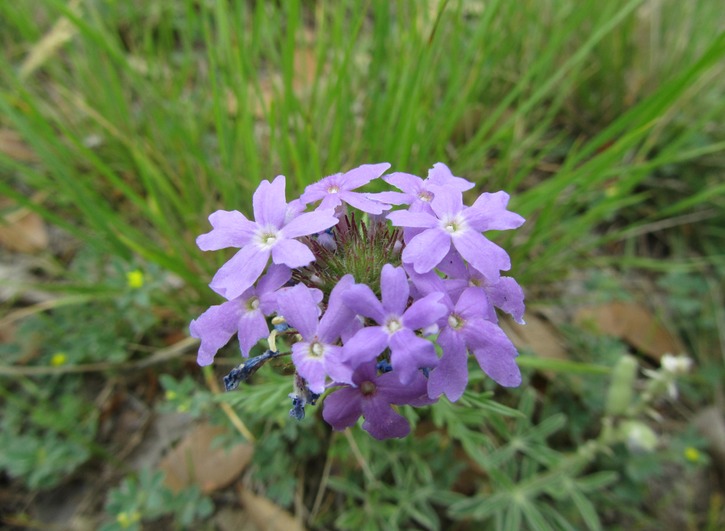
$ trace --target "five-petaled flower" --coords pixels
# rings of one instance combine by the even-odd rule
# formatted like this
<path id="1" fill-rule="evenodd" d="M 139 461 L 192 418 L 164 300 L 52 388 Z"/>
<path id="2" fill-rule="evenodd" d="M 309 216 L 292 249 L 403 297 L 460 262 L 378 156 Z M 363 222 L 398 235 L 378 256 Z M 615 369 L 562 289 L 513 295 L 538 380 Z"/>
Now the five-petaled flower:
<path id="1" fill-rule="evenodd" d="M 285 176 L 278 176 L 272 183 L 262 181 L 253 196 L 253 209 L 256 221 L 250 221 L 239 211 L 217 211 L 209 217 L 213 230 L 197 238 L 197 244 L 203 251 L 216 250 L 228 247 L 240 247 L 239 251 L 225 264 L 221 267 L 212 280 L 210 288 L 228 299 L 235 299 L 256 282 L 268 264 L 270 255 L 274 264 L 282 264 L 292 268 L 305 267 L 315 259 L 311 250 L 296 238 L 321 232 L 337 224 L 338 220 L 334 215 L 334 209 L 319 209 L 313 212 L 297 214 L 288 219 L 285 195 Z"/>

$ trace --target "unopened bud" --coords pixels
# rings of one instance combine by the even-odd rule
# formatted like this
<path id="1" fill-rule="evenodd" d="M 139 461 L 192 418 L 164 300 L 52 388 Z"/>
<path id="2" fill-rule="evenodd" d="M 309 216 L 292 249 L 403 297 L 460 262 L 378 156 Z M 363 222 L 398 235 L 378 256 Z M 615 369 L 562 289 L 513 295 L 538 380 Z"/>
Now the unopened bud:
<path id="1" fill-rule="evenodd" d="M 651 452 L 656 448 L 658 441 L 657 434 L 647 425 L 638 421 L 629 421 L 622 424 L 621 429 L 628 449 L 633 452 Z"/>
<path id="2" fill-rule="evenodd" d="M 617 416 L 622 415 L 626 412 L 632 402 L 637 368 L 637 361 L 631 356 L 625 355 L 618 361 L 613 370 L 606 403 L 605 412 L 609 415 Z"/>

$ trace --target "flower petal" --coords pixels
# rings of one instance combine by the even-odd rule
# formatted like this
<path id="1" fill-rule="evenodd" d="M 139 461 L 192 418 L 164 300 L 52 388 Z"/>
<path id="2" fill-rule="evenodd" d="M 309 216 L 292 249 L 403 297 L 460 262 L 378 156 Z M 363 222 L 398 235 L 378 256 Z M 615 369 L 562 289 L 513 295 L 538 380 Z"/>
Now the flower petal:
<path id="1" fill-rule="evenodd" d="M 506 192 L 501 191 L 493 193 L 482 193 L 477 199 L 472 206 L 465 210 L 464 215 L 470 226 L 481 232 L 488 230 L 503 230 L 514 229 L 522 225 L 526 221 L 523 217 L 506 209 L 509 200 L 509 196 Z"/>
<path id="2" fill-rule="evenodd" d="M 424 328 L 434 323 L 448 314 L 448 307 L 440 302 L 444 298 L 444 294 L 439 292 L 433 292 L 414 302 L 404 313 L 401 320 L 407 329 L 416 330 Z"/>
<path id="3" fill-rule="evenodd" d="M 428 381 L 420 371 L 417 371 L 412 380 L 406 385 L 402 385 L 395 370 L 394 371 L 383 374 L 377 378 L 376 385 L 379 393 L 384 396 L 389 403 L 399 405 L 407 405 L 420 406 L 427 405 L 436 402 L 428 396 L 427 389 Z"/>
<path id="4" fill-rule="evenodd" d="M 348 274 L 341 278 L 330 293 L 327 309 L 318 326 L 318 334 L 320 339 L 326 343 L 335 343 L 343 331 L 351 327 L 356 314 L 344 304 L 342 296 L 345 291 L 354 284 L 353 276 Z"/>
<path id="5" fill-rule="evenodd" d="M 417 336 L 410 330 L 404 329 L 390 336 L 391 362 L 394 370 L 398 375 L 401 384 L 406 385 L 410 383 L 421 368 L 432 368 L 438 365 L 438 358 L 435 353 L 435 348 L 431 342 Z"/>
<path id="6" fill-rule="evenodd" d="M 260 309 L 266 316 L 276 311 L 277 307 L 277 291 L 291 279 L 291 271 L 289 267 L 282 265 L 272 264 L 268 269 L 266 274 L 261 278 L 257 284 L 256 288 L 260 301 Z"/>
<path id="7" fill-rule="evenodd" d="M 272 249 L 272 259 L 275 264 L 283 264 L 291 268 L 296 268 L 303 267 L 315 260 L 314 255 L 306 245 L 294 239 L 282 239 Z"/>
<path id="8" fill-rule="evenodd" d="M 455 311 L 466 319 L 474 318 L 476 317 L 486 319 L 492 316 L 495 318 L 495 311 L 492 306 L 491 302 L 486 293 L 482 288 L 476 287 L 468 287 L 462 293 L 455 305 Z"/>
<path id="9" fill-rule="evenodd" d="M 364 284 L 356 284 L 351 286 L 343 293 L 342 298 L 345 305 L 357 314 L 374 319 L 379 324 L 383 324 L 386 317 L 386 313 L 382 305 L 370 288 L 370 287 Z"/>
<path id="10" fill-rule="evenodd" d="M 227 344 L 238 328 L 238 321 L 242 310 L 240 300 L 233 300 L 209 308 L 200 316 L 190 323 L 190 336 L 201 339 L 201 343 L 198 353 L 198 364 L 202 366 L 211 364 L 217 351 Z"/>
<path id="11" fill-rule="evenodd" d="M 343 430 L 354 425 L 362 413 L 362 398 L 358 389 L 347 387 L 343 387 L 328 395 L 324 401 L 322 414 L 325 421 L 338 431 Z"/>
<path id="12" fill-rule="evenodd" d="M 360 187 L 379 177 L 392 166 L 388 163 L 379 163 L 377 164 L 364 164 L 347 172 L 343 175 L 341 180 L 342 184 L 342 189 L 347 190 L 352 190 Z"/>
<path id="13" fill-rule="evenodd" d="M 314 357 L 309 354 L 309 343 L 305 341 L 292 344 L 292 360 L 299 374 L 307 381 L 308 387 L 314 393 L 321 394 L 325 388 L 326 374 L 323 357 Z"/>
<path id="14" fill-rule="evenodd" d="M 515 362 L 515 358 L 518 354 L 515 347 L 500 327 L 492 323 L 482 320 L 478 320 L 474 327 L 465 327 L 464 332 L 468 346 L 473 345 L 472 350 L 483 371 L 500 385 L 507 387 L 516 387 L 522 382 L 520 370 Z"/>
<path id="15" fill-rule="evenodd" d="M 366 194 L 367 198 L 387 204 L 394 205 L 409 204 L 414 201 L 415 197 L 409 194 L 391 191 L 384 191 L 386 192 L 370 193 Z"/>
<path id="16" fill-rule="evenodd" d="M 381 440 L 392 438 L 402 438 L 407 436 L 410 431 L 410 426 L 407 420 L 399 414 L 381 397 L 376 397 L 362 401 L 362 413 L 365 419 L 362 428 L 376 439 Z"/>
<path id="17" fill-rule="evenodd" d="M 343 361 L 343 348 L 335 345 L 326 345 L 326 349 L 324 361 L 325 370 L 332 380 L 337 383 L 343 383 L 354 384 L 353 380 L 352 380 L 355 367 L 352 367 Z"/>
<path id="18" fill-rule="evenodd" d="M 271 183 L 265 180 L 260 183 L 253 196 L 253 209 L 256 223 L 260 226 L 272 226 L 278 229 L 282 227 L 284 220 L 287 205 L 285 197 L 285 187 L 286 181 L 284 176 L 280 175 L 275 178 Z"/>
<path id="19" fill-rule="evenodd" d="M 256 287 L 257 292 L 260 297 L 265 293 L 277 290 L 285 284 L 291 279 L 291 270 L 286 266 L 282 265 L 272 264 L 268 269 L 266 274 L 261 277 Z"/>
<path id="20" fill-rule="evenodd" d="M 318 307 L 309 288 L 303 284 L 300 283 L 288 289 L 278 293 L 277 299 L 278 303 L 278 311 L 292 327 L 294 327 L 306 341 L 312 341 L 317 332 L 318 322 Z"/>
<path id="21" fill-rule="evenodd" d="M 451 238 L 449 234 L 438 228 L 432 228 L 426 230 L 412 238 L 403 250 L 402 257 L 404 262 L 413 264 L 414 270 L 418 273 L 425 273 L 431 270 L 440 263 L 447 254 L 450 248 Z"/>
<path id="22" fill-rule="evenodd" d="M 499 281 L 486 287 L 486 291 L 494 305 L 512 316 L 517 323 L 524 324 L 523 316 L 525 311 L 524 296 L 523 288 L 512 278 L 502 276 Z"/>
<path id="23" fill-rule="evenodd" d="M 357 209 L 370 214 L 378 215 L 389 209 L 389 205 L 367 198 L 366 194 L 349 191 L 341 191 L 339 194 L 339 198 L 351 206 Z"/>
<path id="24" fill-rule="evenodd" d="M 241 351 L 244 357 L 248 357 L 250 349 L 255 346 L 259 340 L 263 339 L 269 335 L 269 329 L 265 318 L 261 311 L 257 310 L 256 311 L 244 312 L 240 318 L 238 323 L 239 329 L 238 337 Z"/>
<path id="25" fill-rule="evenodd" d="M 433 165 L 433 167 L 428 171 L 427 181 L 431 184 L 453 188 L 462 192 L 470 189 L 474 187 L 474 183 L 462 178 L 454 176 L 449 168 L 444 164 L 439 162 Z"/>
<path id="26" fill-rule="evenodd" d="M 397 210 L 390 213 L 386 216 L 388 220 L 390 220 L 394 226 L 421 228 L 430 228 L 438 226 L 438 220 L 428 212 L 412 212 L 404 210 Z"/>
<path id="27" fill-rule="evenodd" d="M 469 230 L 458 236 L 452 239 L 455 247 L 464 259 L 468 261 L 470 265 L 483 275 L 490 282 L 496 282 L 500 277 L 500 270 L 508 270 L 511 266 L 510 259 L 507 253 L 500 247 L 489 240 L 479 233 L 472 230 Z"/>
<path id="28" fill-rule="evenodd" d="M 254 284 L 263 271 L 269 259 L 269 250 L 261 249 L 253 244 L 248 244 L 239 251 L 217 271 L 209 286 L 216 292 L 230 300 L 240 296 L 243 292 Z"/>
<path id="29" fill-rule="evenodd" d="M 464 342 L 460 335 L 447 328 L 439 334 L 437 341 L 443 350 L 443 354 L 438 365 L 430 374 L 428 382 L 428 392 L 430 397 L 436 398 L 444 393 L 452 403 L 457 401 L 462 395 L 466 387 L 468 379 L 468 370 L 467 365 L 468 353 Z"/>
<path id="30" fill-rule="evenodd" d="M 461 191 L 444 187 L 436 187 L 435 196 L 430 204 L 432 209 L 439 219 L 443 219 L 445 216 L 458 214 L 463 208 L 463 201 Z"/>
<path id="31" fill-rule="evenodd" d="M 402 267 L 395 267 L 390 264 L 386 264 L 382 267 L 380 284 L 381 290 L 382 306 L 387 314 L 391 313 L 398 316 L 402 315 L 407 305 L 410 290 L 406 274 Z"/>
<path id="32" fill-rule="evenodd" d="M 342 358 L 343 362 L 352 368 L 356 368 L 365 363 L 373 360 L 386 348 L 388 341 L 388 337 L 386 333 L 382 331 L 381 327 L 374 326 L 370 327 L 365 327 L 360 330 L 344 344 Z"/>
<path id="33" fill-rule="evenodd" d="M 293 219 L 280 230 L 281 234 L 286 238 L 295 238 L 321 232 L 335 225 L 339 222 L 338 218 L 334 216 L 334 209 L 328 209 L 316 210 L 312 212 L 304 213 Z"/>
<path id="34" fill-rule="evenodd" d="M 415 197 L 415 196 L 423 185 L 423 179 L 414 175 L 402 172 L 394 172 L 382 178 L 385 182 L 392 185 L 406 193 Z"/>
<path id="35" fill-rule="evenodd" d="M 209 216 L 209 220 L 213 228 L 210 232 L 199 236 L 196 241 L 199 248 L 204 251 L 208 251 L 217 250 L 229 247 L 242 247 L 246 245 L 252 237 L 257 229 L 257 225 L 253 222 L 249 220 L 241 213 L 237 211 L 226 211 L 220 210 L 213 213 Z"/>

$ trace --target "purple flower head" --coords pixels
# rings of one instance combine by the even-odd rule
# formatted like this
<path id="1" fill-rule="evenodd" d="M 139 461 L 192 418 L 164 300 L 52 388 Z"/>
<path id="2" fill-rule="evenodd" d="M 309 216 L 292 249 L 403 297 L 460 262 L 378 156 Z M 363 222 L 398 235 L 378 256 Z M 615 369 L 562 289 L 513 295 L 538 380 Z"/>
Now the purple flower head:
<path id="1" fill-rule="evenodd" d="M 344 346 L 345 361 L 353 368 L 359 364 L 374 360 L 386 347 L 391 350 L 391 364 L 404 385 L 412 381 L 420 368 L 433 368 L 438 361 L 433 344 L 429 341 L 418 336 L 415 331 L 429 326 L 446 313 L 446 307 L 438 302 L 442 294 L 432 293 L 408 305 L 410 289 L 405 271 L 387 264 L 382 268 L 381 285 L 382 302 L 378 300 L 369 286 L 361 284 L 352 285 L 343 295 L 343 302 L 354 312 L 369 318 L 376 322 L 379 326 L 366 326 L 356 333 Z"/>
<path id="2" fill-rule="evenodd" d="M 366 164 L 345 173 L 338 173 L 324 178 L 318 182 L 307 186 L 300 199 L 306 204 L 321 200 L 318 209 L 325 209 L 334 208 L 345 203 L 364 212 L 372 214 L 379 214 L 388 209 L 388 205 L 367 198 L 366 194 L 352 191 L 381 176 L 390 166 L 387 162 L 378 164 Z"/>
<path id="3" fill-rule="evenodd" d="M 467 360 L 470 349 L 473 353 L 484 372 L 500 385 L 507 387 L 515 387 L 521 383 L 521 373 L 514 360 L 518 354 L 514 346 L 499 326 L 485 318 L 486 309 L 489 304 L 485 293 L 479 288 L 469 288 L 462 293 L 448 317 L 446 325 L 441 330 L 437 340 L 443 351 L 443 355 L 436 369 L 429 376 L 429 393 L 431 397 L 437 397 L 444 392 L 452 402 L 458 400 L 463 393 L 468 380 Z"/>
<path id="4" fill-rule="evenodd" d="M 410 431 L 410 426 L 407 420 L 392 408 L 391 404 L 420 406 L 434 403 L 427 395 L 427 381 L 421 372 L 416 372 L 411 381 L 403 386 L 394 371 L 377 376 L 376 362 L 372 361 L 358 366 L 352 376 L 352 386 L 343 386 L 326 397 L 323 408 L 323 418 L 336 430 L 343 430 L 354 425 L 362 414 L 365 420 L 362 427 L 377 439 L 400 438 L 407 436 Z"/>
<path id="5" fill-rule="evenodd" d="M 318 395 L 324 391 L 327 376 L 338 381 L 348 381 L 352 375 L 352 371 L 342 363 L 341 356 L 342 347 L 336 344 L 343 330 L 351 326 L 356 315 L 341 302 L 341 294 L 354 283 L 350 275 L 341 280 L 331 294 L 327 310 L 322 318 L 318 319 L 317 305 L 311 289 L 301 283 L 277 295 L 279 312 L 291 326 L 295 328 L 303 339 L 292 344 L 292 359 L 300 376 L 305 379 L 310 390 Z"/>
<path id="6" fill-rule="evenodd" d="M 403 252 L 403 262 L 412 264 L 416 272 L 423 273 L 430 271 L 441 263 L 448 253 L 452 245 L 465 260 L 487 278 L 494 281 L 498 279 L 501 270 L 510 270 L 510 260 L 508 254 L 501 248 L 484 237 L 481 232 L 488 230 L 502 230 L 516 228 L 524 222 L 523 217 L 507 210 L 508 196 L 505 192 L 487 193 L 482 194 L 471 207 L 465 207 L 462 202 L 462 194 L 458 191 L 441 188 L 431 202 L 432 214 L 425 212 L 412 212 L 400 210 L 388 214 L 388 219 L 397 226 L 427 229 L 412 237 Z"/>
<path id="7" fill-rule="evenodd" d="M 268 273 L 262 277 L 257 286 L 247 289 L 238 298 L 211 307 L 190 324 L 191 337 L 202 339 L 198 354 L 198 364 L 203 366 L 211 364 L 217 351 L 229 342 L 234 333 L 238 334 L 241 351 L 244 357 L 249 356 L 249 350 L 261 339 L 269 335 L 269 330 L 265 316 L 272 313 L 276 305 L 277 290 L 291 279 L 291 270 L 285 266 L 276 265 L 269 268 Z"/>
<path id="8" fill-rule="evenodd" d="M 304 267 L 315 259 L 309 248 L 294 238 L 321 232 L 337 223 L 338 219 L 334 217 L 332 209 L 323 210 L 291 216 L 298 210 L 297 205 L 288 211 L 285 196 L 285 176 L 279 176 L 272 182 L 262 181 L 253 196 L 253 208 L 256 221 L 251 221 L 238 211 L 217 211 L 209 217 L 213 230 L 197 238 L 197 245 L 204 251 L 233 247 L 241 248 L 215 275 L 210 285 L 213 290 L 230 300 L 238 297 L 259 278 L 271 257 L 274 264 L 282 264 L 292 268 Z"/>
<path id="9" fill-rule="evenodd" d="M 514 346 L 498 325 L 497 307 L 523 324 L 524 292 L 514 279 L 500 274 L 511 267 L 507 252 L 484 237 L 483 231 L 517 228 L 524 219 L 507 209 L 508 195 L 503 192 L 481 194 L 471 207 L 463 205 L 463 193 L 474 185 L 456 176 L 442 163 L 434 164 L 426 179 L 404 173 L 392 173 L 381 180 L 399 190 L 372 194 L 357 191 L 390 168 L 388 163 L 361 166 L 345 173 L 331 175 L 307 187 L 301 197 L 286 203 L 284 176 L 261 182 L 253 197 L 253 221 L 237 211 L 217 211 L 209 217 L 213 229 L 196 240 L 202 251 L 234 247 L 240 250 L 219 269 L 209 286 L 228 301 L 210 308 L 190 324 L 191 335 L 201 340 L 197 362 L 206 366 L 236 332 L 245 358 L 257 342 L 267 337 L 266 353 L 247 360 L 224 377 L 227 391 L 237 387 L 272 359 L 290 356 L 295 369 L 291 416 L 302 420 L 307 406 L 314 406 L 327 389 L 334 388 L 324 401 L 323 418 L 337 430 L 345 429 L 364 417 L 363 428 L 376 438 L 404 437 L 412 428 L 394 405 L 427 406 L 444 393 L 452 402 L 461 398 L 467 384 L 469 353 L 474 356 L 485 373 L 501 386 L 516 386 L 521 382 Z M 390 214 L 391 205 L 408 205 Z M 313 202 L 315 211 L 305 212 Z"/>

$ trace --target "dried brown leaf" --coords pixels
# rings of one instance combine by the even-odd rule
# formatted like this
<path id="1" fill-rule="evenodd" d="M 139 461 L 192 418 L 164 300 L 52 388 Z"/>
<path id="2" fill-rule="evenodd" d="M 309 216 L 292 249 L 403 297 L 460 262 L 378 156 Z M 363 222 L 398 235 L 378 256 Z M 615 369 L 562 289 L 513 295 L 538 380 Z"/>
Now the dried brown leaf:
<path id="1" fill-rule="evenodd" d="M 18 208 L 6 214 L 0 222 L 0 245 L 11 251 L 30 254 L 38 252 L 46 249 L 49 243 L 49 238 L 47 229 L 41 217 L 37 214 L 25 208 Z"/>
<path id="2" fill-rule="evenodd" d="M 564 340 L 553 326 L 544 318 L 533 313 L 526 315 L 526 325 L 519 325 L 507 316 L 500 320 L 501 327 L 518 349 L 525 348 L 532 351 L 541 357 L 549 359 L 564 360 L 569 360 L 565 347 Z"/>
<path id="3" fill-rule="evenodd" d="M 262 531 L 304 531 L 304 527 L 293 515 L 276 505 L 268 499 L 257 495 L 246 489 L 241 489 L 239 493 L 241 501 L 254 524 Z"/>
<path id="4" fill-rule="evenodd" d="M 641 304 L 628 302 L 616 301 L 605 304 L 581 309 L 576 313 L 575 322 L 581 325 L 593 325 L 601 332 L 621 339 L 644 354 L 659 360 L 666 353 L 679 354 L 684 352 L 684 347 L 677 337 L 670 333 L 656 316 Z"/>
<path id="5" fill-rule="evenodd" d="M 213 445 L 214 439 L 225 432 L 223 428 L 205 423 L 198 425 L 187 434 L 180 443 L 163 458 L 159 465 L 159 469 L 165 472 L 165 482 L 167 487 L 176 492 L 192 485 L 198 485 L 202 492 L 209 493 L 227 486 L 237 478 L 251 460 L 254 448 L 248 444 L 240 444 L 230 448 L 224 448 Z"/>
<path id="6" fill-rule="evenodd" d="M 36 160 L 36 155 L 27 145 L 19 134 L 11 129 L 3 128 L 0 131 L 0 153 L 1 153 L 17 161 L 24 162 L 30 162 Z"/>

